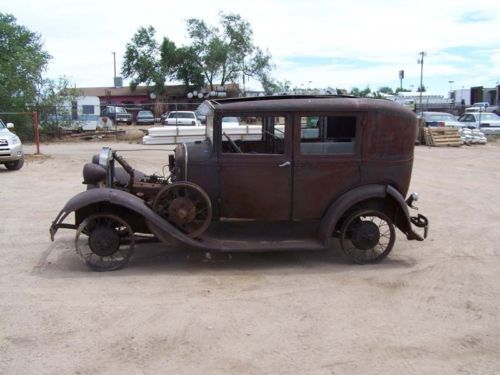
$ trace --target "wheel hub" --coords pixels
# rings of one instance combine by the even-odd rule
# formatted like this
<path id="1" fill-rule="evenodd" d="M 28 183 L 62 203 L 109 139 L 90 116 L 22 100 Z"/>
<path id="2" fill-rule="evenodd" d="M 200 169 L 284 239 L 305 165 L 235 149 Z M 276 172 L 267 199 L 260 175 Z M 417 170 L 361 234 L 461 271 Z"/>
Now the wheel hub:
<path id="1" fill-rule="evenodd" d="M 363 250 L 367 250 L 372 248 L 376 246 L 380 239 L 380 231 L 378 226 L 374 223 L 370 221 L 362 221 L 356 225 L 352 232 L 351 240 L 354 246 L 359 249 Z"/>
<path id="2" fill-rule="evenodd" d="M 180 225 L 192 222 L 196 216 L 196 207 L 190 199 L 183 197 L 178 197 L 172 201 L 168 208 L 169 219 L 178 225 Z"/>
<path id="3" fill-rule="evenodd" d="M 120 240 L 118 232 L 111 228 L 101 227 L 97 227 L 90 233 L 89 240 L 89 245 L 94 253 L 100 256 L 109 256 L 115 253 L 118 249 L 120 244 Z"/>

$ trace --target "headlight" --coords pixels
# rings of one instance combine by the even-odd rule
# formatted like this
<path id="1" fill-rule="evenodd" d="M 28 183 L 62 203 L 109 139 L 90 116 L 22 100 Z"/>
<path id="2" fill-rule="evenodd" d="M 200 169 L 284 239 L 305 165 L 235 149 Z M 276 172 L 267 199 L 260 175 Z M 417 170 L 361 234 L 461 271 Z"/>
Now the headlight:
<path id="1" fill-rule="evenodd" d="M 10 139 L 10 144 L 12 145 L 16 145 L 21 143 L 20 139 L 18 138 L 20 137 L 15 136 Z"/>
<path id="2" fill-rule="evenodd" d="M 112 158 L 112 153 L 111 148 L 107 147 L 103 147 L 100 151 L 99 156 L 99 165 L 100 165 L 106 169 L 107 169 Z"/>

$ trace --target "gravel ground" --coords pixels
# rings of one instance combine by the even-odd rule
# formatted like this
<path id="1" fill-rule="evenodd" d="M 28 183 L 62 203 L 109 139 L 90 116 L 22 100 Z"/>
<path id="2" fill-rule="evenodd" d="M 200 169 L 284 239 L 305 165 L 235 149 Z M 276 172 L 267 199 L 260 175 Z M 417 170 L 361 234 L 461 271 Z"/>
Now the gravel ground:
<path id="1" fill-rule="evenodd" d="M 430 218 L 430 237 L 423 243 L 406 241 L 400 232 L 393 252 L 382 264 L 370 266 L 357 266 L 345 263 L 335 252 L 308 252 L 222 255 L 208 260 L 194 252 L 149 245 L 138 249 L 128 266 L 119 272 L 92 273 L 78 259 L 72 246 L 73 232 L 61 230 L 51 244 L 47 228 L 68 199 L 82 190 L 81 167 L 102 144 L 75 142 L 70 144 L 42 145 L 43 157 L 30 156 L 22 170 L 11 173 L 0 167 L 0 237 L 0 374 L 103 374 L 126 373 L 199 374 L 500 374 L 500 206 L 500 144 L 449 149 L 417 147 L 411 191 L 419 191 L 421 212 Z M 137 149 L 141 152 L 123 152 L 132 165 L 147 172 L 160 172 L 167 159 L 166 153 L 155 152 L 144 146 L 121 143 L 112 146 L 124 150 Z M 29 146 L 25 150 L 32 153 L 35 147 Z"/>

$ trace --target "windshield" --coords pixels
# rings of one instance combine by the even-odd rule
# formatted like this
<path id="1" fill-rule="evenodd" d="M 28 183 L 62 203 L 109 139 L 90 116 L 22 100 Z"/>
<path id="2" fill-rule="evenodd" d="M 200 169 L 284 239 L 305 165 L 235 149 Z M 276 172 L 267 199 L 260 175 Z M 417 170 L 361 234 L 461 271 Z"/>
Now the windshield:
<path id="1" fill-rule="evenodd" d="M 482 121 L 486 120 L 490 121 L 492 120 L 495 121 L 499 121 L 500 119 L 500 117 L 494 114 L 490 113 L 484 113 L 479 116 L 479 115 L 477 115 L 475 116 L 479 119 L 480 116 L 481 120 Z"/>
<path id="2" fill-rule="evenodd" d="M 115 107 L 116 114 L 117 113 L 127 113 L 127 111 L 122 107 Z"/>
<path id="3" fill-rule="evenodd" d="M 0 120 L 0 129 L 5 129 L 6 127 L 2 120 Z"/>
<path id="4" fill-rule="evenodd" d="M 194 113 L 184 112 L 173 112 L 169 114 L 168 118 L 183 118 L 194 119 L 195 117 Z"/>
<path id="5" fill-rule="evenodd" d="M 137 114 L 140 116 L 148 116 L 152 117 L 153 116 L 152 112 L 148 111 L 141 111 Z"/>
<path id="6" fill-rule="evenodd" d="M 456 120 L 452 115 L 446 114 L 434 114 L 430 115 L 424 115 L 424 118 L 428 121 L 456 121 Z"/>

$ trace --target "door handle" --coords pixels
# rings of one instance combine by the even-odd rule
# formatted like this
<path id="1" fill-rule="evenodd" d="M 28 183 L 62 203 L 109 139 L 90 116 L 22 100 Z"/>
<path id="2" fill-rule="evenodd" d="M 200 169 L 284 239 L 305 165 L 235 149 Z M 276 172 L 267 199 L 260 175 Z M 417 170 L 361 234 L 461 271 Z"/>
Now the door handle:
<path id="1" fill-rule="evenodd" d="M 282 163 L 277 166 L 281 168 L 286 167 L 291 165 L 291 162 L 290 161 L 286 161 Z"/>

